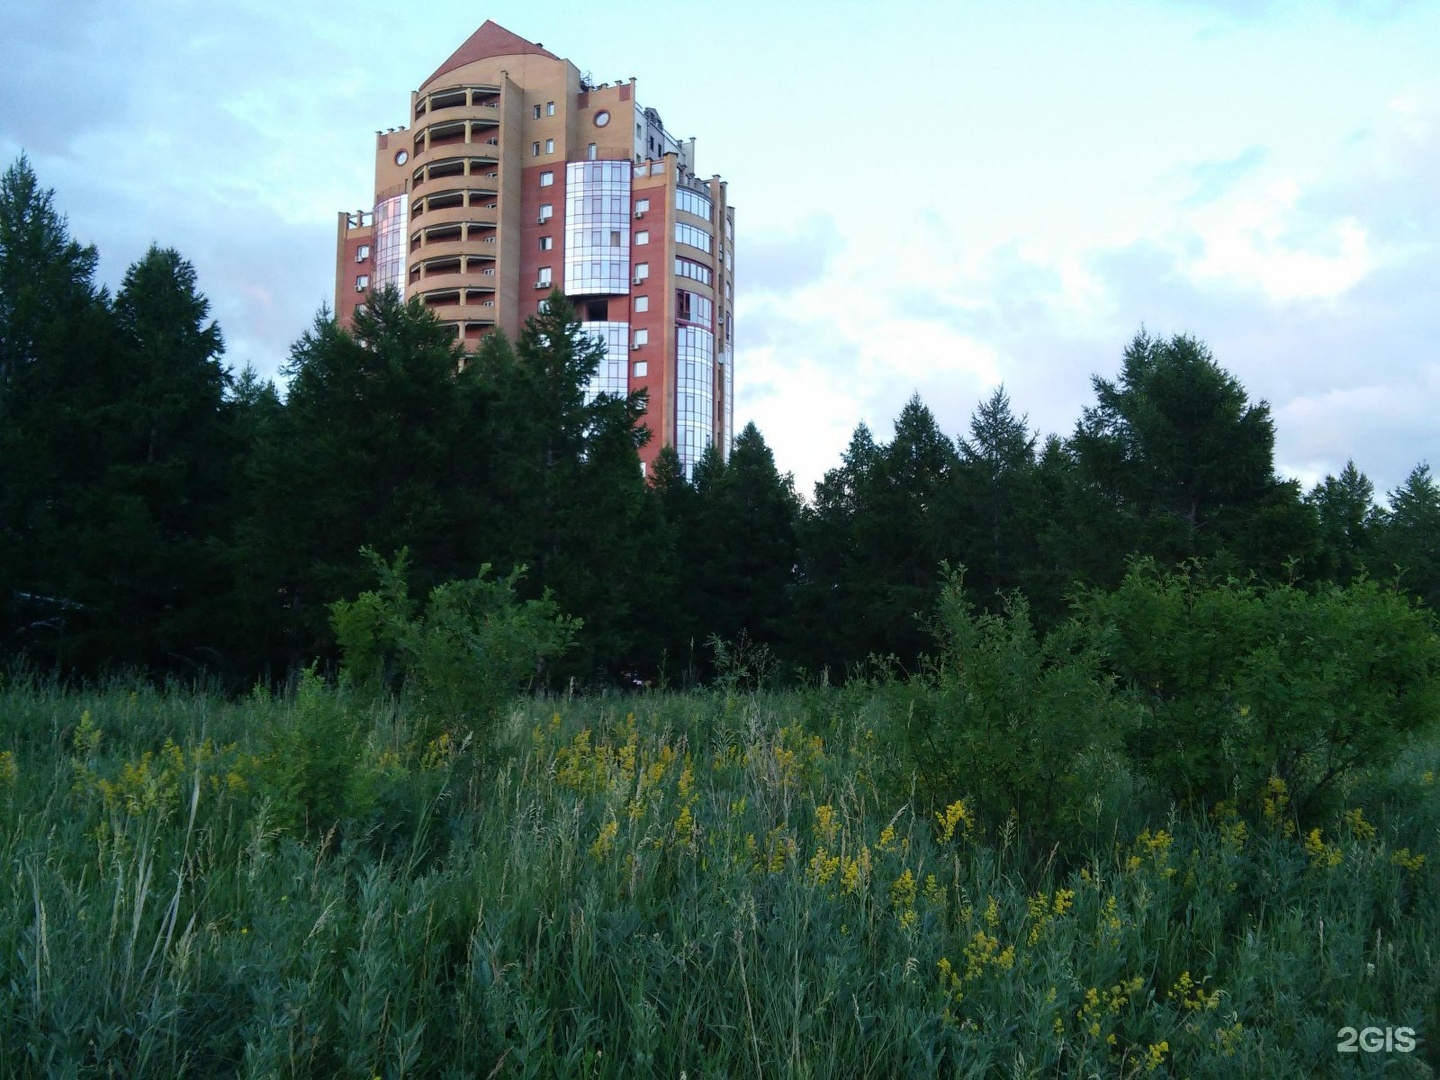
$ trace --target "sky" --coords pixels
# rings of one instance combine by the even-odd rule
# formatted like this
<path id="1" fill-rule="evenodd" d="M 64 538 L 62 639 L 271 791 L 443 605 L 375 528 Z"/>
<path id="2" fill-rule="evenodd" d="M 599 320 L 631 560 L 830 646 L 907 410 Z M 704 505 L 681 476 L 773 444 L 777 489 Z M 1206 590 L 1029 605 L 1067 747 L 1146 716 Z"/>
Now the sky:
<path id="1" fill-rule="evenodd" d="M 885 441 L 903 404 L 917 392 L 952 438 L 966 434 L 973 409 L 1000 384 L 1037 433 L 1068 435 L 1094 395 L 1091 378 L 1117 376 L 1124 347 L 1139 332 L 1194 335 L 1275 417 L 1277 470 L 1310 485 L 1354 460 L 1384 497 L 1422 460 L 1440 469 L 1440 10 L 1438 0 L 1008 0 L 891 5 L 851 2 L 530 2 L 312 5 L 276 0 L 0 0 L 0 166 L 25 153 L 78 239 L 99 248 L 101 278 L 113 288 L 153 242 L 191 260 L 227 341 L 227 363 L 277 377 L 292 344 L 333 297 L 336 212 L 365 206 L 373 193 L 373 132 L 407 123 L 409 94 L 487 17 L 575 63 L 599 83 L 637 77 L 637 100 L 659 110 L 672 134 L 697 138 L 697 172 L 724 176 L 736 211 L 736 430 L 753 419 L 803 495 L 839 458 L 860 421 Z"/>

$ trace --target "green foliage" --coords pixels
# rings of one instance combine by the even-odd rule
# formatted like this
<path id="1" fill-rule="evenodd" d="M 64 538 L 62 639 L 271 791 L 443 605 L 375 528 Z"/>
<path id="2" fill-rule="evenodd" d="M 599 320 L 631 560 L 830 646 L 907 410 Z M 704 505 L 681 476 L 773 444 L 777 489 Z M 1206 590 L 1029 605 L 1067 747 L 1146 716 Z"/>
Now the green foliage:
<path id="1" fill-rule="evenodd" d="M 922 805 L 938 805 L 963 795 L 975 799 L 983 816 L 996 824 L 1014 813 L 1034 831 L 1060 831 L 1095 813 L 1090 800 L 1103 785 L 1130 716 L 1101 670 L 1102 653 L 1096 643 L 1085 639 L 1072 622 L 1041 637 L 1035 632 L 1024 596 L 1011 594 L 1000 612 L 978 613 L 963 589 L 963 571 L 945 567 L 933 629 L 939 649 L 926 676 L 899 693 L 906 747 L 917 767 Z"/>
<path id="2" fill-rule="evenodd" d="M 1375 575 L 1387 577 L 1394 573 L 1405 590 L 1425 603 L 1432 612 L 1440 613 L 1440 487 L 1427 464 L 1421 464 L 1411 471 L 1404 483 L 1389 495 L 1389 508 L 1382 518 L 1383 523 L 1377 545 L 1379 549 Z"/>
<path id="3" fill-rule="evenodd" d="M 1285 781 L 1298 807 L 1308 814 L 1317 811 L 1340 783 L 1365 767 L 1385 767 L 1412 738 L 1434 727 L 1440 711 L 1440 645 L 1432 622 L 1406 598 L 1365 578 L 1347 586 L 1323 586 L 1310 594 L 1297 588 L 1209 578 L 1200 568 L 1163 574 L 1148 560 L 1136 563 L 1114 593 L 1092 591 L 1080 603 L 1092 640 L 1105 642 L 1110 662 L 1144 709 L 1144 720 L 1127 738 L 1130 755 L 1170 796 L 1204 806 L 1236 793 L 1253 798 L 1272 775 Z"/>
<path id="4" fill-rule="evenodd" d="M 449 837 L 447 844 L 374 842 L 381 801 L 351 829 L 277 836 L 274 799 L 248 785 L 264 731 L 331 699 L 318 680 L 293 697 L 236 701 L 121 687 L 81 694 L 21 679 L 0 688 L 0 855 L 15 871 L 0 877 L 0 1075 L 229 1076 L 969 1076 L 1306 1076 L 1333 1059 L 1340 1026 L 1415 1027 L 1422 1041 L 1415 1053 L 1377 1052 L 1362 1069 L 1419 1080 L 1433 1069 L 1440 889 L 1434 828 L 1440 745 L 1432 741 L 1308 835 L 1180 810 L 1152 817 L 1133 802 L 1100 835 L 1036 844 L 1011 823 L 990 831 L 961 792 L 934 812 L 874 784 L 895 748 L 880 694 L 854 686 L 737 699 L 718 694 L 648 695 L 626 716 L 613 699 L 524 705 L 482 778 L 436 791 L 451 774 L 441 758 L 406 769 L 392 752 L 413 737 L 405 710 L 353 711 L 358 774 L 382 774 L 401 802 L 426 807 L 414 830 Z M 131 811 L 76 785 L 72 758 L 138 791 L 146 754 L 172 739 L 174 803 Z M 208 737 L 244 777 L 229 783 L 198 759 Z"/>
<path id="5" fill-rule="evenodd" d="M 1286 558 L 1306 554 L 1313 539 L 1314 521 L 1300 504 L 1296 484 L 1276 478 L 1274 471 L 1274 426 L 1268 403 L 1250 404 L 1242 385 L 1216 363 L 1202 341 L 1182 335 L 1165 342 L 1141 332 L 1126 349 L 1119 379 L 1092 378 L 1098 404 L 1086 408 L 1070 442 L 1077 466 L 1093 498 L 1080 524 L 1103 549 L 1110 571 L 1092 583 L 1107 587 L 1122 576 L 1124 556 L 1132 552 L 1151 555 L 1163 565 L 1226 552 L 1241 565 L 1278 576 Z"/>
<path id="6" fill-rule="evenodd" d="M 270 803 L 273 823 L 280 830 L 321 835 L 342 821 L 363 816 L 368 810 L 373 796 L 363 766 L 361 751 L 365 738 L 360 717 L 320 678 L 313 667 L 303 670 L 296 685 L 292 708 L 271 709 L 260 738 L 261 754 L 257 786 Z"/>
<path id="7" fill-rule="evenodd" d="M 364 553 L 379 579 L 379 589 L 365 592 L 353 601 L 337 601 L 331 605 L 334 630 L 343 654 L 343 678 L 359 692 L 372 697 L 395 686 L 399 678 L 425 721 L 425 728 L 433 737 L 443 728 L 466 727 L 487 735 L 516 691 L 538 675 L 543 664 L 571 647 L 580 621 L 562 615 L 550 596 L 520 602 L 516 592 L 523 566 L 502 579 L 490 580 L 488 563 L 471 579 L 448 582 L 432 589 L 423 608 L 410 598 L 406 575 L 408 553 L 403 549 L 390 564 L 368 548 Z"/>

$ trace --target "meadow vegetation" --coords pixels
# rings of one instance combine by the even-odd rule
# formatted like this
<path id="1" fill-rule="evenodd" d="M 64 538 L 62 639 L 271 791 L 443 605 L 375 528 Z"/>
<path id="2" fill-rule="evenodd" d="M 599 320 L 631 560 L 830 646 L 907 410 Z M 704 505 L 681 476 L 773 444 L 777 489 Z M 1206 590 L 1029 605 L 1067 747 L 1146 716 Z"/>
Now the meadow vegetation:
<path id="1" fill-rule="evenodd" d="M 1019 602 L 1004 616 L 974 612 L 953 575 L 944 587 L 929 675 L 781 691 L 726 689 L 465 701 L 435 672 L 393 692 L 344 672 L 334 684 L 307 670 L 286 692 L 233 698 L 141 683 L 71 690 L 17 671 L 0 690 L 1 1042 L 5 1073 L 112 1076 L 1153 1076 L 1433 1075 L 1440 994 L 1440 739 L 1405 710 L 1417 698 L 1433 717 L 1437 641 L 1407 601 L 1362 589 L 1312 601 L 1356 611 L 1394 601 L 1403 628 L 1377 640 L 1413 650 L 1404 702 L 1344 696 L 1361 658 L 1384 662 L 1352 619 L 1350 644 L 1333 643 L 1328 713 L 1311 686 L 1290 715 L 1312 717 L 1308 731 L 1265 723 L 1252 662 L 1214 671 L 1193 702 L 1178 688 L 1166 700 L 1189 724 L 1217 709 L 1220 686 L 1236 716 L 1256 717 L 1254 739 L 1234 746 L 1226 791 L 1174 790 L 1161 753 L 1136 755 L 1137 733 L 1167 720 L 1155 697 L 1168 684 L 1137 686 L 1115 673 L 1116 633 L 1093 609 L 1038 640 Z M 1213 605 L 1299 602 L 1138 569 L 1126 587 L 1159 609 L 1179 594 Z M 1375 760 L 1351 759 L 1317 799 L 1315 777 L 1343 732 L 1332 716 L 1359 701 L 1386 736 Z M 1415 1028 L 1415 1051 L 1338 1055 L 1336 1034 L 1344 1027 Z M 560 625 L 541 621 L 510 637 L 523 652 Z M 1226 646 L 1243 658 L 1275 645 L 1259 633 Z M 386 624 L 387 600 L 370 594 L 370 626 Z M 415 611 L 404 589 L 391 588 L 389 604 Z M 1245 771 L 1268 753 L 1275 769 Z"/>

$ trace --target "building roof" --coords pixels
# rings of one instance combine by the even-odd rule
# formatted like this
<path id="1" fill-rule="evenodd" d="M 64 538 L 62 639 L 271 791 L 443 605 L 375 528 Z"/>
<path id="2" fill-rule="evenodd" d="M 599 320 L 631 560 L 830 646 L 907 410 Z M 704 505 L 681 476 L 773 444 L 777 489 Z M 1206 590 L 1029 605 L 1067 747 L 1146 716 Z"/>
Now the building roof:
<path id="1" fill-rule="evenodd" d="M 560 59 L 538 44 L 529 42 L 491 20 L 487 20 L 421 85 L 428 85 L 447 72 L 476 61 L 496 57 L 518 55 L 537 55 L 552 59 Z"/>

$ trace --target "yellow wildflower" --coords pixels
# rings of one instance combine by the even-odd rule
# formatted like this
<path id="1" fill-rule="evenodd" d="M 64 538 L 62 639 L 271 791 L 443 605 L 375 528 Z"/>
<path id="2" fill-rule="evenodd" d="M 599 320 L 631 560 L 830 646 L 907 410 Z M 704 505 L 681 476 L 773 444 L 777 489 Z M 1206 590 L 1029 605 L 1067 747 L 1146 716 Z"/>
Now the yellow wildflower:
<path id="1" fill-rule="evenodd" d="M 589 848 L 589 853 L 598 861 L 604 861 L 611 851 L 618 832 L 618 822 L 612 818 L 602 825 L 596 838 Z"/>
<path id="2" fill-rule="evenodd" d="M 1164 1063 L 1165 1056 L 1170 1048 L 1168 1041 L 1162 1040 L 1159 1044 L 1149 1044 L 1145 1061 L 1145 1068 L 1147 1072 L 1153 1072 L 1160 1068 Z"/>
<path id="3" fill-rule="evenodd" d="M 827 844 L 834 844 L 837 838 L 839 827 L 836 821 L 833 807 L 827 804 L 816 807 L 814 832 Z"/>
<path id="4" fill-rule="evenodd" d="M 944 813 L 936 812 L 935 816 L 939 827 L 939 836 L 941 844 L 951 842 L 957 825 L 963 825 L 964 836 L 969 837 L 974 825 L 974 817 L 963 799 L 952 803 L 945 809 Z"/>
<path id="5" fill-rule="evenodd" d="M 1364 841 L 1372 839 L 1377 835 L 1374 825 L 1365 821 L 1362 808 L 1355 808 L 1344 813 L 1343 818 L 1351 833 L 1357 840 Z"/>
<path id="6" fill-rule="evenodd" d="M 1312 868 L 1331 869 L 1340 865 L 1343 860 L 1343 854 L 1339 846 L 1324 843 L 1321 829 L 1317 827 L 1304 837 L 1303 846 L 1306 853 L 1310 857 Z"/>
<path id="7" fill-rule="evenodd" d="M 1414 873 L 1418 874 L 1425 864 L 1426 860 L 1425 854 L 1421 853 L 1412 854 L 1408 846 L 1392 853 L 1390 862 L 1394 865 L 1400 866 Z"/>

